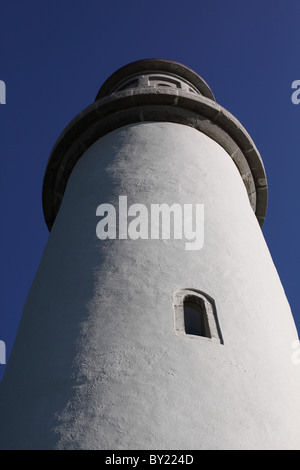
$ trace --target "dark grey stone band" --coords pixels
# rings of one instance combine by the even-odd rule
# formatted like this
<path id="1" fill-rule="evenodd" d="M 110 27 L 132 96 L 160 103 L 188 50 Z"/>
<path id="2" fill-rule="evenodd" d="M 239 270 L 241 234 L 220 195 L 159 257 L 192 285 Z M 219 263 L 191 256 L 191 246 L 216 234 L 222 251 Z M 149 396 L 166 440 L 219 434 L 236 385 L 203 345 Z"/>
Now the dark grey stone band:
<path id="1" fill-rule="evenodd" d="M 132 62 L 122 67 L 113 73 L 104 83 L 100 89 L 95 100 L 96 101 L 112 93 L 119 84 L 133 76 L 144 76 L 142 75 L 156 72 L 170 74 L 184 80 L 189 83 L 198 90 L 200 94 L 214 101 L 216 100 L 210 88 L 203 78 L 186 66 L 180 63 L 171 60 L 163 59 L 144 59 Z"/>
<path id="2" fill-rule="evenodd" d="M 267 184 L 265 171 L 261 157 L 248 133 L 235 117 L 211 99 L 201 95 L 186 92 L 172 88 L 156 88 L 149 87 L 128 89 L 118 92 L 97 100 L 76 116 L 63 132 L 54 146 L 47 165 L 43 186 L 43 208 L 46 223 L 50 231 L 58 212 L 69 176 L 75 164 L 88 147 L 105 134 L 125 125 L 138 122 L 147 121 L 175 122 L 193 127 L 204 133 L 221 145 L 232 158 L 240 173 L 248 193 L 250 203 L 261 226 L 265 218 L 267 203 Z"/>

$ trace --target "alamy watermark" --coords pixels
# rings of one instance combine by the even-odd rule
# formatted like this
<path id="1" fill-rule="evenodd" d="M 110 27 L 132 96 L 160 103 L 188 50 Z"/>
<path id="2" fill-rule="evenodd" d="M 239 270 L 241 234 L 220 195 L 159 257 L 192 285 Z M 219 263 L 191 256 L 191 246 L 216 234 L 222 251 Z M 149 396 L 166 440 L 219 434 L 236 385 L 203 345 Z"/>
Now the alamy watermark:
<path id="1" fill-rule="evenodd" d="M 294 351 L 292 354 L 291 359 L 292 363 L 295 365 L 300 365 L 300 342 L 299 340 L 295 340 L 292 344 L 291 346 Z"/>
<path id="2" fill-rule="evenodd" d="M 300 103 L 300 80 L 294 80 L 292 83 L 291 88 L 295 90 L 292 94 L 291 97 L 291 99 L 292 103 L 296 105 Z"/>
<path id="3" fill-rule="evenodd" d="M 119 196 L 118 214 L 115 207 L 111 204 L 102 204 L 97 207 L 96 212 L 96 216 L 102 217 L 96 227 L 96 235 L 100 240 L 111 239 L 129 239 L 134 240 L 141 239 L 145 240 L 149 239 L 156 240 L 160 239 L 167 240 L 172 238 L 177 240 L 182 239 L 186 239 L 185 246 L 185 250 L 199 250 L 203 247 L 204 241 L 204 204 L 184 204 L 182 205 L 175 203 L 170 206 L 166 203 L 160 204 L 150 204 L 149 210 L 144 204 L 133 204 L 128 207 L 127 200 L 127 196 Z"/>
<path id="4" fill-rule="evenodd" d="M 4 81 L 0 80 L 0 104 L 6 104 L 6 85 Z"/>
<path id="5" fill-rule="evenodd" d="M 6 345 L 4 341 L 0 340 L 0 365 L 5 365 L 6 363 Z"/>

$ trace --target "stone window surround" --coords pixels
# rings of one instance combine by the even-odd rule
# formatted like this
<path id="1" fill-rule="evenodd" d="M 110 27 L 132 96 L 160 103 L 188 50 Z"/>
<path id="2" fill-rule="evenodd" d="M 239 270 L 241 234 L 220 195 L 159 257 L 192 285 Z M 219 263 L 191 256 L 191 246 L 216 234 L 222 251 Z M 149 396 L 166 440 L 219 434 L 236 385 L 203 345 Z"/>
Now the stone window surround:
<path id="1" fill-rule="evenodd" d="M 176 290 L 173 295 L 174 320 L 175 334 L 179 336 L 185 336 L 190 338 L 194 338 L 202 340 L 207 340 L 221 344 L 224 344 L 216 313 L 216 309 L 214 300 L 206 294 L 198 290 L 185 288 Z M 191 335 L 186 333 L 184 321 L 184 303 L 186 301 L 195 303 L 201 307 L 206 322 L 208 326 L 208 336 Z"/>

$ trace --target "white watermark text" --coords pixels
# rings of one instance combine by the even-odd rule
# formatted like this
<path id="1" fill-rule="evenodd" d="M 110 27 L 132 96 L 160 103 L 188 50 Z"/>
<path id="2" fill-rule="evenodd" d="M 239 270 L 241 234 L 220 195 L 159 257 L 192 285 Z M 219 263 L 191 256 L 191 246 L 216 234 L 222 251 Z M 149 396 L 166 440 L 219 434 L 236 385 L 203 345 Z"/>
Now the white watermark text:
<path id="1" fill-rule="evenodd" d="M 292 354 L 291 359 L 293 364 L 296 365 L 300 365 L 300 342 L 299 340 L 295 340 L 292 344 L 291 346 L 294 351 Z"/>
<path id="2" fill-rule="evenodd" d="M 5 365 L 6 363 L 6 345 L 4 341 L 0 340 L 0 365 Z"/>
<path id="3" fill-rule="evenodd" d="M 2 80 L 0 80 L 0 104 L 6 104 L 6 85 L 4 81 Z"/>
<path id="4" fill-rule="evenodd" d="M 291 100 L 293 104 L 298 105 L 300 102 L 300 80 L 294 80 L 292 83 L 291 88 L 295 90 L 292 94 L 291 96 Z"/>
<path id="5" fill-rule="evenodd" d="M 200 250 L 204 244 L 204 204 L 185 204 L 181 205 L 176 203 L 169 205 L 165 203 L 159 204 L 151 204 L 149 209 L 142 203 L 133 204 L 128 207 L 127 200 L 127 196 L 119 196 L 119 205 L 117 209 L 111 204 L 102 204 L 97 207 L 96 212 L 96 216 L 102 217 L 96 227 L 96 235 L 100 240 L 111 239 L 129 239 L 133 240 L 142 239 L 146 240 L 149 239 L 156 240 L 160 239 L 167 240 L 172 239 L 179 240 L 184 238 L 186 240 L 185 245 L 185 250 Z"/>

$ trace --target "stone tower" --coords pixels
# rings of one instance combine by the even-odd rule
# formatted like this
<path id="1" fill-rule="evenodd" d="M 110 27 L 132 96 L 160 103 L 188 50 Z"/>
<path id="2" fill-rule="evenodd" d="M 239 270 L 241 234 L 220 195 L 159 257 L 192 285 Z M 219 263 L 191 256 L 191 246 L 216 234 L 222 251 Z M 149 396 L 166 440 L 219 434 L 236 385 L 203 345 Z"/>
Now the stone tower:
<path id="1" fill-rule="evenodd" d="M 81 112 L 65 129 L 54 146 L 46 170 L 43 189 L 43 204 L 46 223 L 51 233 L 26 302 L 15 343 L 0 390 L 0 448 L 11 449 L 300 449 L 300 373 L 291 360 L 291 345 L 298 336 L 286 297 L 261 231 L 267 204 L 266 176 L 260 155 L 248 133 L 231 114 L 217 103 L 208 85 L 192 70 L 174 61 L 151 59 L 131 63 L 115 72 L 103 85 L 94 103 Z M 187 232 L 178 232 L 178 213 L 183 224 L 197 221 L 188 207 L 204 209 L 198 229 L 200 245 L 186 250 Z M 167 210 L 158 214 L 158 231 L 154 237 L 152 207 L 163 208 Z M 148 226 L 141 217 L 142 206 L 149 215 Z M 135 225 L 129 237 L 129 225 L 133 220 Z M 170 230 L 163 231 L 169 216 Z M 115 236 L 104 236 L 109 227 Z"/>

